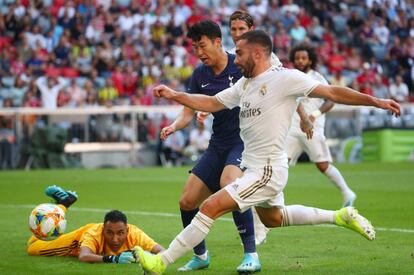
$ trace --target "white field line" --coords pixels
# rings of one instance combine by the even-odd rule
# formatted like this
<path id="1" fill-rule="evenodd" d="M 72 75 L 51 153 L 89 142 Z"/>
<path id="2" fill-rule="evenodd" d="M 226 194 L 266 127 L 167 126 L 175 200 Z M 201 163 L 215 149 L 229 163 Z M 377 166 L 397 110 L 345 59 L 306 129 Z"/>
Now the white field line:
<path id="1" fill-rule="evenodd" d="M 122 212 L 128 215 L 148 216 L 171 217 L 177 218 L 181 216 L 179 214 L 162 212 L 135 211 L 127 210 Z M 71 207 L 69 211 L 78 212 L 88 212 L 105 213 L 111 210 L 106 209 L 94 208 L 83 208 Z M 410 233 L 414 233 L 414 229 L 391 228 L 375 227 L 375 231 L 387 231 L 391 232 Z M 18 205 L 8 204 L 0 204 L 0 208 L 11 208 L 28 209 L 32 209 L 37 205 L 24 205 L 16 204 Z M 225 221 L 231 222 L 234 220 L 230 218 L 221 217 L 220 220 Z M 329 227 L 334 227 L 334 225 L 326 224 L 318 225 L 318 226 Z"/>

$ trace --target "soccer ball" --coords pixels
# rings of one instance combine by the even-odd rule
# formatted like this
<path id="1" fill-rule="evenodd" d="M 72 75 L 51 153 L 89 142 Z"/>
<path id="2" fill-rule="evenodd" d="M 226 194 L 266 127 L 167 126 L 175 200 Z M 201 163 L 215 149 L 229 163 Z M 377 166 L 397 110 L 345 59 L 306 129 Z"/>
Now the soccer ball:
<path id="1" fill-rule="evenodd" d="M 65 213 L 58 205 L 50 203 L 45 203 L 37 206 L 31 211 L 29 218 L 29 227 L 32 232 L 38 239 L 45 240 L 52 240 L 58 237 L 65 232 L 66 228 L 66 224 Z"/>

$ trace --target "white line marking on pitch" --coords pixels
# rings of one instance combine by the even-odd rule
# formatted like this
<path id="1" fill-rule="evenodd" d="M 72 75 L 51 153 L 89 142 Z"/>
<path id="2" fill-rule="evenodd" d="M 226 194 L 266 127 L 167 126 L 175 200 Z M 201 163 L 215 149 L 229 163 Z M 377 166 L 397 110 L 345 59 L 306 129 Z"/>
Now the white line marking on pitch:
<path id="1" fill-rule="evenodd" d="M 161 212 L 156 212 L 138 211 L 126 210 L 122 212 L 128 215 L 154 216 L 169 217 L 180 217 L 180 214 Z M 80 212 L 90 212 L 105 213 L 111 210 L 110 209 L 90 208 L 83 208 L 71 207 L 69 211 Z M 391 228 L 387 228 L 375 227 L 375 231 L 388 231 L 393 232 L 410 233 L 414 233 L 414 229 Z M 32 209 L 37 205 L 18 205 L 4 204 L 0 204 L 0 208 L 11 208 Z M 232 221 L 234 219 L 221 217 L 220 220 L 227 221 Z M 329 227 L 333 227 L 334 225 L 327 224 L 317 225 L 318 226 Z"/>

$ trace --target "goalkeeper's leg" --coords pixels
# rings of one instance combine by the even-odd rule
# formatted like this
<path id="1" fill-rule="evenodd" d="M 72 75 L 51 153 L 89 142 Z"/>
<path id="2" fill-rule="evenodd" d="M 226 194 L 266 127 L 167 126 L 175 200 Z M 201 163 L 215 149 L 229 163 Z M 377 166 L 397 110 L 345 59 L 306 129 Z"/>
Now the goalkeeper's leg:
<path id="1" fill-rule="evenodd" d="M 27 251 L 28 255 L 35 256 L 76 256 L 79 241 L 83 233 L 94 224 L 88 224 L 78 229 L 73 231 L 66 234 L 62 234 L 59 238 L 49 241 L 44 241 L 37 238 L 33 236 L 28 240 L 27 245 Z"/>

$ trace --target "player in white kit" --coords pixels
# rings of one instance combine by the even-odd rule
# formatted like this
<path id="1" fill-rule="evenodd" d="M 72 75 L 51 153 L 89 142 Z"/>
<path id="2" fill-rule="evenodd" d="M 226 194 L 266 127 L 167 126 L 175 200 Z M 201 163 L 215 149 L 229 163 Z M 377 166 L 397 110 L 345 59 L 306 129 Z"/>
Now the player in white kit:
<path id="1" fill-rule="evenodd" d="M 274 227 L 328 223 L 348 228 L 357 232 L 369 240 L 375 239 L 375 230 L 369 221 L 357 213 L 353 207 L 347 207 L 337 211 L 326 210 L 298 205 L 284 206 L 283 190 L 287 182 L 288 174 L 287 156 L 284 150 L 287 135 L 291 122 L 291 118 L 297 107 L 297 98 L 302 96 L 323 97 L 339 103 L 351 105 L 367 105 L 389 110 L 396 115 L 400 115 L 400 106 L 395 101 L 375 98 L 345 87 L 323 85 L 298 70 L 292 70 L 271 66 L 270 59 L 272 44 L 269 36 L 263 31 L 255 30 L 244 33 L 237 43 L 235 64 L 240 67 L 244 76 L 233 86 L 213 96 L 189 94 L 175 91 L 163 85 L 154 88 L 153 95 L 170 99 L 196 110 L 211 112 L 240 106 L 240 135 L 244 142 L 245 148 L 243 152 L 241 165 L 246 169 L 243 176 L 211 196 L 203 202 L 198 213 L 187 227 L 176 236 L 167 250 L 157 255 L 145 252 L 141 247 L 134 247 L 134 254 L 145 272 L 153 274 L 162 274 L 169 265 L 188 252 L 208 235 L 215 219 L 231 211 L 238 210 L 243 211 L 255 205 L 262 222 L 268 227 Z"/>
<path id="2" fill-rule="evenodd" d="M 234 43 L 236 44 L 239 39 L 243 34 L 247 32 L 255 29 L 254 20 L 252 16 L 248 12 L 238 10 L 232 13 L 229 20 L 230 33 Z M 253 211 L 254 228 L 255 236 L 255 240 L 257 245 L 265 243 L 266 239 L 269 229 L 264 226 L 254 208 Z M 271 66 L 281 67 L 283 66 L 276 54 L 272 52 L 271 55 Z M 197 112 L 197 119 L 199 122 L 203 122 L 209 114 L 208 112 Z M 226 51 L 235 55 L 236 47 L 234 47 L 228 51 Z"/>
<path id="3" fill-rule="evenodd" d="M 300 125 L 300 115 L 294 114 L 292 120 L 292 124 L 287 137 L 286 148 L 290 166 L 294 166 L 304 150 L 311 160 L 321 172 L 329 178 L 335 186 L 339 188 L 343 197 L 343 207 L 352 206 L 356 198 L 355 194 L 348 186 L 345 180 L 337 168 L 331 164 L 332 160 L 331 154 L 324 134 L 325 122 L 325 113 L 329 111 L 335 105 L 332 101 L 319 98 L 304 97 L 300 99 L 300 102 L 309 116 L 309 120 L 314 123 L 313 136 L 310 140 L 301 130 Z M 306 44 L 299 44 L 291 49 L 290 56 L 290 60 L 293 64 L 295 68 L 307 74 L 316 81 L 326 85 L 328 84 L 327 80 L 319 73 L 315 69 L 317 65 L 317 56 L 314 48 Z"/>

